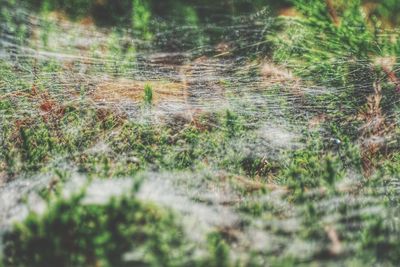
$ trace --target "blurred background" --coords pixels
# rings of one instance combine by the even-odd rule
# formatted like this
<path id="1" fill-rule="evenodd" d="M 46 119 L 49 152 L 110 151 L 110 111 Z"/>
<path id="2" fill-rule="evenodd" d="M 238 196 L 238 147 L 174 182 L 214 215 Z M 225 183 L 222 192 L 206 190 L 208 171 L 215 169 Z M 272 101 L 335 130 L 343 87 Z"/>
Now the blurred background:
<path id="1" fill-rule="evenodd" d="M 254 42 L 262 37 L 257 35 L 253 41 L 254 36 L 253 31 L 269 25 L 268 20 L 279 15 L 288 16 L 293 16 L 297 14 L 291 0 L 223 0 L 219 1 L 203 0 L 72 0 L 2 0 L 0 22 L 6 22 L 10 25 L 2 28 L 8 31 L 18 29 L 21 24 L 25 24 L 26 16 L 25 12 L 16 13 L 14 9 L 30 10 L 31 14 L 49 14 L 61 19 L 70 20 L 85 25 L 94 25 L 119 31 L 128 31 L 131 36 L 142 40 L 151 41 L 151 46 L 170 51 L 178 51 L 196 48 L 206 44 L 218 44 L 227 39 L 234 39 L 237 44 L 238 34 L 232 30 L 232 26 L 242 26 L 241 37 Z M 386 27 L 395 27 L 400 21 L 398 14 L 400 7 L 399 1 L 395 0 L 371 1 L 363 1 L 366 15 L 372 19 L 377 18 L 384 23 Z M 342 0 L 334 1 L 340 7 Z M 29 26 L 23 25 L 25 29 L 29 32 Z M 24 35 L 23 30 L 20 29 L 20 35 Z"/>

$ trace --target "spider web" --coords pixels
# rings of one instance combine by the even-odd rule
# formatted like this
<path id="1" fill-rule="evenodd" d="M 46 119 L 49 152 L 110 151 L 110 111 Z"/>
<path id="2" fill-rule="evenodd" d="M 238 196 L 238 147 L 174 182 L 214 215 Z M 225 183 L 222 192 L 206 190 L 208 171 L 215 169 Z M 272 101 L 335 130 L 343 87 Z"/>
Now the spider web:
<path id="1" fill-rule="evenodd" d="M 3 128 L 9 122 L 45 114 L 47 108 L 39 108 L 44 98 L 32 96 L 32 89 L 58 103 L 82 103 L 96 109 L 110 109 L 133 121 L 175 127 L 182 122 L 187 124 L 200 114 L 210 114 L 231 111 L 246 119 L 243 124 L 251 130 L 249 136 L 233 140 L 226 149 L 226 153 L 283 161 L 285 155 L 307 145 L 302 137 L 304 132 L 321 132 L 329 143 L 336 138 L 321 126 L 324 118 L 336 113 L 339 105 L 337 96 L 346 91 L 347 87 L 331 88 L 296 77 L 289 69 L 302 68 L 288 64 L 277 65 L 263 56 L 268 50 L 266 35 L 274 33 L 274 20 L 267 11 L 244 15 L 226 22 L 208 23 L 201 25 L 170 25 L 170 29 L 156 32 L 152 41 L 132 37 L 129 29 L 118 31 L 70 21 L 57 14 L 51 14 L 45 18 L 36 16 L 22 9 L 8 11 L 23 18 L 21 24 L 27 28 L 30 37 L 23 40 L 12 32 L 7 23 L 1 24 L 0 51 L 0 63 L 13 69 L 14 77 L 0 77 L 0 99 L 11 100 L 16 108 L 14 113 L 0 113 Z M 269 194 L 244 196 L 233 185 L 220 182 L 228 174 L 212 166 L 200 172 L 144 172 L 146 179 L 139 193 L 139 197 L 170 207 L 182 215 L 188 235 L 198 242 L 204 242 L 205 233 L 213 229 L 231 229 L 236 243 L 235 250 L 237 257 L 247 257 L 244 252 L 252 250 L 268 255 L 272 253 L 304 259 L 312 258 L 323 248 L 338 245 L 315 240 L 305 240 L 301 238 L 306 207 L 293 204 L 286 198 L 287 189 L 279 186 Z M 331 228 L 346 234 L 362 226 L 360 221 L 352 218 L 369 215 L 383 217 L 389 225 L 394 220 L 390 219 L 391 210 L 383 207 L 380 199 L 386 195 L 389 189 L 399 193 L 398 179 L 389 178 L 386 184 L 353 194 L 350 189 L 362 182 L 362 175 L 356 170 L 347 170 L 345 177 L 338 187 L 342 195 L 327 197 L 324 191 L 313 190 L 307 193 L 310 198 L 320 199 L 315 205 L 316 212 L 322 214 L 320 223 L 327 226 L 327 235 L 334 233 Z M 36 191 L 50 182 L 51 176 L 37 175 L 30 177 L 18 177 L 13 181 L 3 184 L 0 189 L 0 223 L 3 230 L 8 228 L 13 220 L 26 216 L 27 208 L 18 202 L 28 195 L 32 206 L 41 209 L 43 204 L 34 197 Z M 93 202 L 101 200 L 103 190 L 109 190 L 118 195 L 120 191 L 111 189 L 123 187 L 130 180 L 96 181 L 90 190 Z M 258 203 L 267 208 L 266 218 L 248 218 L 236 208 L 247 203 Z M 108 153 L 111 133 L 85 153 Z M 147 84 L 153 89 L 153 102 L 151 108 L 144 105 L 144 88 Z M 69 188 L 79 188 L 78 184 L 86 178 L 76 172 Z M 213 41 L 201 39 L 205 31 L 219 32 Z M 55 164 L 64 164 L 66 169 L 76 169 L 60 157 Z M 348 212 L 344 215 L 337 209 L 346 205 Z M 355 249 L 346 243 L 346 249 Z M 211 181 L 205 177 L 218 177 Z M 245 184 L 249 182 L 234 178 Z"/>

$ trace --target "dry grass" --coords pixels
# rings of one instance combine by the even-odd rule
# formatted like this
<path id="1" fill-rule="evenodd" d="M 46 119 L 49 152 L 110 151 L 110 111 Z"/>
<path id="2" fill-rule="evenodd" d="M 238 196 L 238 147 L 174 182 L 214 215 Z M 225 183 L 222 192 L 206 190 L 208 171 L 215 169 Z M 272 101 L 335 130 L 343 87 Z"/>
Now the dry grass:
<path id="1" fill-rule="evenodd" d="M 265 63 L 261 65 L 261 69 L 260 71 L 266 85 L 269 86 L 278 85 L 282 85 L 286 87 L 288 86 L 294 89 L 296 92 L 299 91 L 300 83 L 300 79 L 294 76 L 292 72 L 285 68 L 281 66 L 278 66 L 270 62 L 265 62 Z"/>
<path id="2" fill-rule="evenodd" d="M 278 15 L 284 17 L 294 17 L 299 15 L 295 8 L 291 7 L 287 7 L 283 8 L 282 7 L 279 11 L 278 9 Z"/>
<path id="3" fill-rule="evenodd" d="M 95 102 L 116 103 L 127 101 L 130 102 L 142 102 L 144 97 L 144 86 L 149 85 L 153 91 L 153 103 L 155 104 L 166 101 L 185 101 L 185 88 L 183 84 L 178 82 L 160 81 L 138 81 L 120 78 L 122 79 L 110 79 L 100 83 L 96 87 L 91 97 Z"/>
<path id="4" fill-rule="evenodd" d="M 382 89 L 380 83 L 374 83 L 374 93 L 367 97 L 367 101 L 366 108 L 357 117 L 364 122 L 364 123 L 360 130 L 361 132 L 361 151 L 364 173 L 367 177 L 371 176 L 376 166 L 373 160 L 385 147 L 385 141 L 390 132 L 393 127 L 387 122 L 381 108 L 382 94 Z"/>

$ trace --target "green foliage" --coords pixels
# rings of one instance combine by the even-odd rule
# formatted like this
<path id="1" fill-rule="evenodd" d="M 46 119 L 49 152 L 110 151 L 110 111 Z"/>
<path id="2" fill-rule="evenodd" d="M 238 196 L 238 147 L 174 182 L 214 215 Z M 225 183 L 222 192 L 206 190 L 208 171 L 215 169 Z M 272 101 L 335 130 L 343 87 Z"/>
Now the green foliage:
<path id="1" fill-rule="evenodd" d="M 53 140 L 51 139 L 49 131 L 45 125 L 38 125 L 38 128 L 34 129 L 21 127 L 19 130 L 21 143 L 21 160 L 25 162 L 28 170 L 33 168 L 36 169 L 41 162 L 43 162 L 47 154 L 52 152 L 53 144 Z"/>
<path id="2" fill-rule="evenodd" d="M 185 242 L 181 228 L 177 224 L 174 217 L 169 211 L 163 210 L 151 204 L 143 203 L 132 196 L 113 199 L 105 205 L 89 204 L 83 204 L 85 194 L 78 194 L 69 199 L 60 199 L 52 203 L 44 215 L 31 213 L 24 222 L 16 225 L 15 229 L 4 237 L 5 251 L 4 259 L 6 266 L 113 266 L 130 266 L 134 265 L 147 266 L 182 266 L 188 258 L 190 251 L 183 247 Z"/>
<path id="3" fill-rule="evenodd" d="M 334 121 L 335 128 L 339 128 L 343 135 L 354 139 L 359 137 L 358 125 L 362 121 L 355 118 L 349 124 L 349 117 L 356 113 L 361 113 L 369 108 L 367 99 L 370 95 L 377 94 L 375 90 L 377 86 L 382 88 L 378 95 L 383 99 L 379 104 L 379 108 L 386 114 L 392 114 L 396 105 L 394 99 L 398 99 L 397 86 L 392 77 L 397 74 L 398 48 L 399 41 L 396 36 L 390 35 L 390 31 L 382 27 L 381 21 L 377 18 L 367 18 L 361 1 L 301 0 L 295 0 L 294 3 L 302 17 L 285 20 L 284 32 L 270 38 L 275 45 L 273 56 L 276 61 L 288 65 L 295 74 L 302 79 L 303 86 L 318 86 L 326 89 L 328 94 L 320 96 L 311 96 L 309 101 L 315 105 L 323 102 L 325 110 L 331 110 L 330 119 Z M 382 63 L 382 58 L 393 59 L 393 63 Z"/>
<path id="4" fill-rule="evenodd" d="M 239 135 L 242 129 L 242 124 L 241 124 L 238 116 L 234 113 L 228 110 L 226 111 L 225 124 L 226 132 L 228 137 L 233 137 Z"/>
<path id="5" fill-rule="evenodd" d="M 147 83 L 144 87 L 144 103 L 147 105 L 152 105 L 153 101 L 153 88 L 148 84 Z"/>
<path id="6" fill-rule="evenodd" d="M 17 3 L 17 1 L 11 0 L 2 0 L 0 7 L 0 22 L 1 26 L 0 29 L 0 36 L 13 35 L 17 37 L 18 45 L 23 45 L 25 40 L 31 33 L 29 28 L 25 22 L 26 15 L 22 9 L 26 5 L 23 3 Z"/>
<path id="7" fill-rule="evenodd" d="M 381 218 L 365 218 L 366 225 L 361 234 L 361 242 L 362 250 L 365 250 L 371 252 L 377 260 L 387 263 L 392 262 L 396 262 L 400 260 L 400 255 L 396 249 L 400 246 L 400 242 L 397 236 L 399 233 L 399 229 L 393 229 L 393 226 L 397 227 L 399 225 L 389 225 L 385 219 Z M 397 234 L 393 234 L 394 231 Z M 367 257 L 369 255 L 363 255 Z"/>
<path id="8" fill-rule="evenodd" d="M 211 257 L 206 264 L 207 266 L 214 267 L 227 267 L 231 266 L 231 264 L 229 258 L 229 250 L 228 246 L 224 240 L 222 238 L 220 234 L 215 232 L 216 233 L 210 233 L 208 236 L 208 241 L 209 249 Z"/>
<path id="9" fill-rule="evenodd" d="M 133 29 L 137 30 L 142 34 L 144 39 L 146 40 L 150 40 L 152 38 L 152 34 L 149 27 L 150 27 L 151 11 L 149 8 L 148 1 L 140 0 L 133 0 L 133 6 L 132 17 Z"/>
<path id="10" fill-rule="evenodd" d="M 387 0 L 383 1 L 369 1 L 376 5 L 376 7 L 372 9 L 371 15 L 380 18 L 385 22 L 389 22 L 392 27 L 400 26 L 400 20 L 397 15 L 400 10 L 400 5 L 398 1 L 394 0 Z"/>
<path id="11" fill-rule="evenodd" d="M 310 137 L 305 148 L 295 151 L 289 155 L 289 159 L 286 168 L 283 168 L 278 176 L 282 179 L 286 180 L 285 182 L 292 191 L 292 196 L 294 200 L 300 201 L 304 201 L 304 195 L 306 191 L 322 187 L 325 187 L 331 190 L 334 190 L 335 184 L 341 180 L 344 174 L 344 165 L 341 160 L 340 153 L 347 153 L 344 151 L 335 151 L 324 143 L 315 135 Z M 352 168 L 357 168 L 357 161 L 352 158 Z"/>
<path id="12" fill-rule="evenodd" d="M 336 88 L 337 92 L 331 102 L 335 105 L 339 99 L 341 106 L 349 110 L 359 109 L 365 101 L 366 97 L 373 92 L 373 83 L 378 80 L 383 80 L 380 66 L 376 64 L 376 58 L 394 56 L 396 44 L 379 34 L 382 30 L 376 22 L 368 21 L 361 7 L 360 1 L 331 1 L 333 4 L 328 5 L 329 1 L 306 0 L 293 1 L 303 17 L 289 23 L 286 33 L 274 40 L 277 46 L 273 56 L 279 62 L 285 62 L 296 67 L 292 70 L 298 75 L 303 77 L 305 81 L 312 81 L 318 85 Z M 392 91 L 393 86 L 383 90 L 384 94 L 388 94 Z"/>
<path id="13" fill-rule="evenodd" d="M 369 69 L 369 65 L 371 65 L 371 54 L 379 55 L 379 45 L 373 31 L 369 26 L 362 13 L 359 1 L 349 1 L 342 4 L 334 11 L 327 5 L 327 1 L 311 0 L 298 0 L 294 2 L 298 9 L 304 16 L 291 24 L 286 33 L 283 37 L 279 36 L 274 57 L 281 62 L 289 62 L 294 63 L 296 67 L 294 71 L 298 74 L 309 79 L 318 78 L 314 80 L 320 84 L 340 87 L 345 86 L 350 87 L 349 90 L 356 89 L 361 90 L 362 86 L 366 84 L 372 86 L 371 80 L 374 76 Z M 361 80 L 363 84 L 358 84 Z"/>

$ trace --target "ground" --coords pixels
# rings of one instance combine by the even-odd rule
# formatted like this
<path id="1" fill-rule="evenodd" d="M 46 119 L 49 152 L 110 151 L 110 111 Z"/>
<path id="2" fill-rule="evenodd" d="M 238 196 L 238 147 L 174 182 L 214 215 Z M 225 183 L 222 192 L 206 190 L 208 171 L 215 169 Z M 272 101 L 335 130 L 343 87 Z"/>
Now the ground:
<path id="1" fill-rule="evenodd" d="M 2 9 L 10 18 L 1 20 L 0 57 L 0 225 L 3 266 L 337 266 L 396 266 L 399 259 L 399 181 L 397 64 L 395 55 L 376 56 L 368 34 L 361 36 L 353 34 L 352 18 L 358 17 L 338 4 L 327 9 L 328 24 L 303 6 L 241 14 L 229 14 L 229 20 L 202 21 L 194 16 L 195 8 L 183 8 L 187 20 L 169 25 L 160 18 L 155 31 L 146 23 L 134 31 L 125 24 L 113 27 L 96 24 L 96 16 L 74 17 L 66 11 L 43 10 L 28 12 L 27 6 L 13 4 L 10 0 Z M 311 16 L 310 20 L 300 19 L 302 10 Z M 351 50 L 351 56 L 344 58 L 345 49 Z"/>

